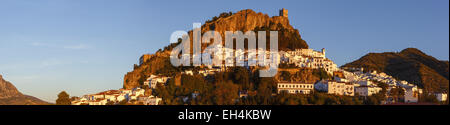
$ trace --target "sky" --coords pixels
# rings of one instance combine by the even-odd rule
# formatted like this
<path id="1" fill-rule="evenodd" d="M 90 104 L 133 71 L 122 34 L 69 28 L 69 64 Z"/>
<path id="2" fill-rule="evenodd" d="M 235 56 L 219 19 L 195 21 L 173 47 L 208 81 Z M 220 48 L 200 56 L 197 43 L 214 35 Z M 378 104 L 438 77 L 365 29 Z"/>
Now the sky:
<path id="1" fill-rule="evenodd" d="M 0 74 L 7 80 L 13 83 L 22 93 L 34 96 L 49 102 L 55 102 L 58 92 L 67 91 L 72 97 L 112 89 L 122 88 L 124 75 L 131 70 L 142 54 L 153 53 L 169 44 L 170 35 L 177 30 L 189 31 L 193 23 L 198 22 L 202 23 L 223 12 L 235 12 L 245 9 L 252 9 L 257 12 L 265 13 L 271 16 L 277 16 L 280 8 L 285 8 L 289 10 L 290 25 L 299 30 L 301 35 L 311 48 L 317 50 L 325 47 L 328 57 L 340 66 L 357 59 L 370 52 L 397 52 L 409 47 L 417 48 L 428 54 L 441 60 L 449 60 L 449 0 L 299 0 L 222 0 L 218 1 L 200 0 L 194 1 L 178 0 L 174 1 L 164 0 L 131 0 L 127 1 L 119 0 L 0 0 Z"/>

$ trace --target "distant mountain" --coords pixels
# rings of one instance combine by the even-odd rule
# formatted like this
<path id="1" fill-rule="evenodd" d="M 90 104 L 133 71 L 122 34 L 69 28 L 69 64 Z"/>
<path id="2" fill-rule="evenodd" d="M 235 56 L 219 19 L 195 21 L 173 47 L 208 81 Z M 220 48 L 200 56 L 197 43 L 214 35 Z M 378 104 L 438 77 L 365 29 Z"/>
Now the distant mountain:
<path id="1" fill-rule="evenodd" d="M 257 13 L 250 9 L 245 9 L 247 10 L 242 10 L 235 13 L 229 12 L 221 13 L 218 17 L 214 17 L 210 20 L 206 21 L 202 26 L 202 33 L 209 31 L 215 31 L 220 33 L 223 40 L 226 39 L 224 35 L 225 31 L 241 31 L 245 33 L 247 31 L 278 31 L 278 43 L 279 50 L 292 50 L 304 48 L 308 48 L 308 44 L 301 37 L 298 30 L 293 28 L 289 23 L 287 15 L 269 17 L 267 14 Z M 145 60 L 146 63 L 134 67 L 133 71 L 127 73 L 124 78 L 124 85 L 123 87 L 128 89 L 141 86 L 144 80 L 152 74 L 164 72 L 171 70 L 173 73 L 178 71 L 170 63 L 169 58 L 170 52 L 178 43 L 174 43 L 155 53 L 151 55 L 149 60 Z M 188 32 L 188 33 L 192 39 L 193 34 L 192 30 Z M 269 33 L 267 33 L 267 41 L 269 41 Z M 208 44 L 203 44 L 204 47 Z"/>
<path id="2" fill-rule="evenodd" d="M 31 96 L 25 95 L 19 92 L 15 86 L 9 82 L 3 79 L 2 75 L 0 75 L 0 105 L 45 105 L 50 103 L 41 100 L 37 98 Z"/>
<path id="3" fill-rule="evenodd" d="M 407 48 L 398 53 L 394 52 L 374 53 L 370 53 L 353 62 L 344 65 L 341 67 L 362 67 L 369 70 L 374 70 L 384 72 L 396 78 L 401 80 L 405 80 L 409 82 L 417 85 L 421 87 L 430 92 L 448 92 L 449 88 L 449 61 L 441 61 L 431 56 L 430 56 L 415 48 Z"/>

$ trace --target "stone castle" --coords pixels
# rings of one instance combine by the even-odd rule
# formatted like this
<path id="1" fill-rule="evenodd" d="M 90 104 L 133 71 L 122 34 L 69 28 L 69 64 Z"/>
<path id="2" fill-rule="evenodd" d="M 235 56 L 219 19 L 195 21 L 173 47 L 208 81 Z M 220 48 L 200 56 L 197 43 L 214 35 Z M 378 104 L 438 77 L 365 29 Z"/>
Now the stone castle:
<path id="1" fill-rule="evenodd" d="M 284 8 L 282 8 L 279 13 L 279 16 L 288 17 L 288 10 Z"/>

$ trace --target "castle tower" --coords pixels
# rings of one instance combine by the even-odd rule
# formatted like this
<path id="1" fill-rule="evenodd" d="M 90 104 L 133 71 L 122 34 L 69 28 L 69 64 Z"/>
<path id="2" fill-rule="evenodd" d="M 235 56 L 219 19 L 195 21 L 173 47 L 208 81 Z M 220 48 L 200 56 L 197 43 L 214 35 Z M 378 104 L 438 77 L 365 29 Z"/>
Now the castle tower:
<path id="1" fill-rule="evenodd" d="M 283 8 L 282 8 L 279 13 L 279 16 L 288 17 L 288 10 Z"/>
<path id="2" fill-rule="evenodd" d="M 139 65 L 141 65 L 149 60 L 152 56 L 151 54 L 145 54 L 141 56 L 139 61 Z"/>
<path id="3" fill-rule="evenodd" d="M 325 52 L 325 48 L 322 48 L 322 53 L 324 56 L 324 58 L 326 53 Z"/>

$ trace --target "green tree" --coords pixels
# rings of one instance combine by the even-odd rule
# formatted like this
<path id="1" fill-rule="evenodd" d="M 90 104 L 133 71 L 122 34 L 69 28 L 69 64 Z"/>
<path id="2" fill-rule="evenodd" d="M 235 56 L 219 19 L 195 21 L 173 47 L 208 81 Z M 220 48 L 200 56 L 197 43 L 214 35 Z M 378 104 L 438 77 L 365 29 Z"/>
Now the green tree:
<path id="1" fill-rule="evenodd" d="M 272 102 L 271 96 L 274 91 L 276 87 L 276 83 L 275 83 L 273 78 L 264 77 L 263 79 L 262 77 L 258 83 L 258 86 L 256 92 L 257 90 L 257 100 L 258 104 L 265 105 L 270 105 Z"/>
<path id="2" fill-rule="evenodd" d="M 236 84 L 241 85 L 241 89 L 246 90 L 253 89 L 250 84 L 250 78 L 249 80 L 250 75 L 247 69 L 243 67 L 236 67 L 234 70 L 233 74 L 231 75 L 235 76 L 233 78 L 234 83 L 238 83 Z"/>
<path id="3" fill-rule="evenodd" d="M 290 72 L 286 71 L 282 71 L 281 74 L 282 79 L 285 81 L 290 81 L 291 76 Z"/>
<path id="4" fill-rule="evenodd" d="M 111 101 L 110 101 L 105 104 L 107 105 L 115 105 L 115 102 Z"/>
<path id="5" fill-rule="evenodd" d="M 71 105 L 71 103 L 70 99 L 69 94 L 68 94 L 64 91 L 60 92 L 58 95 L 58 99 L 56 101 L 56 105 Z"/>
<path id="6" fill-rule="evenodd" d="M 366 97 L 366 99 L 364 100 L 364 104 L 369 105 L 379 105 L 380 104 L 380 100 L 375 96 L 370 96 Z"/>
<path id="7" fill-rule="evenodd" d="M 125 105 L 129 102 L 125 99 L 121 101 L 117 104 L 121 105 Z"/>
<path id="8" fill-rule="evenodd" d="M 434 94 L 430 94 L 426 93 L 427 94 L 422 94 L 420 98 L 419 99 L 420 102 L 437 103 L 435 104 L 439 103 L 439 102 Z"/>
<path id="9" fill-rule="evenodd" d="M 332 78 L 323 68 L 319 68 L 321 69 L 315 70 L 313 71 L 313 75 L 314 75 L 320 78 L 321 79 L 328 79 Z"/>
<path id="10" fill-rule="evenodd" d="M 403 97 L 405 93 L 406 92 L 402 89 L 404 88 L 392 88 L 390 91 L 390 96 L 392 96 L 396 103 L 397 101 L 398 103 L 399 98 Z"/>
<path id="11" fill-rule="evenodd" d="M 216 87 L 213 93 L 215 96 L 213 97 L 217 105 L 231 105 L 235 104 L 235 99 L 238 99 L 238 86 L 234 84 L 230 81 L 226 81 L 228 82 L 222 82 L 216 83 Z"/>

